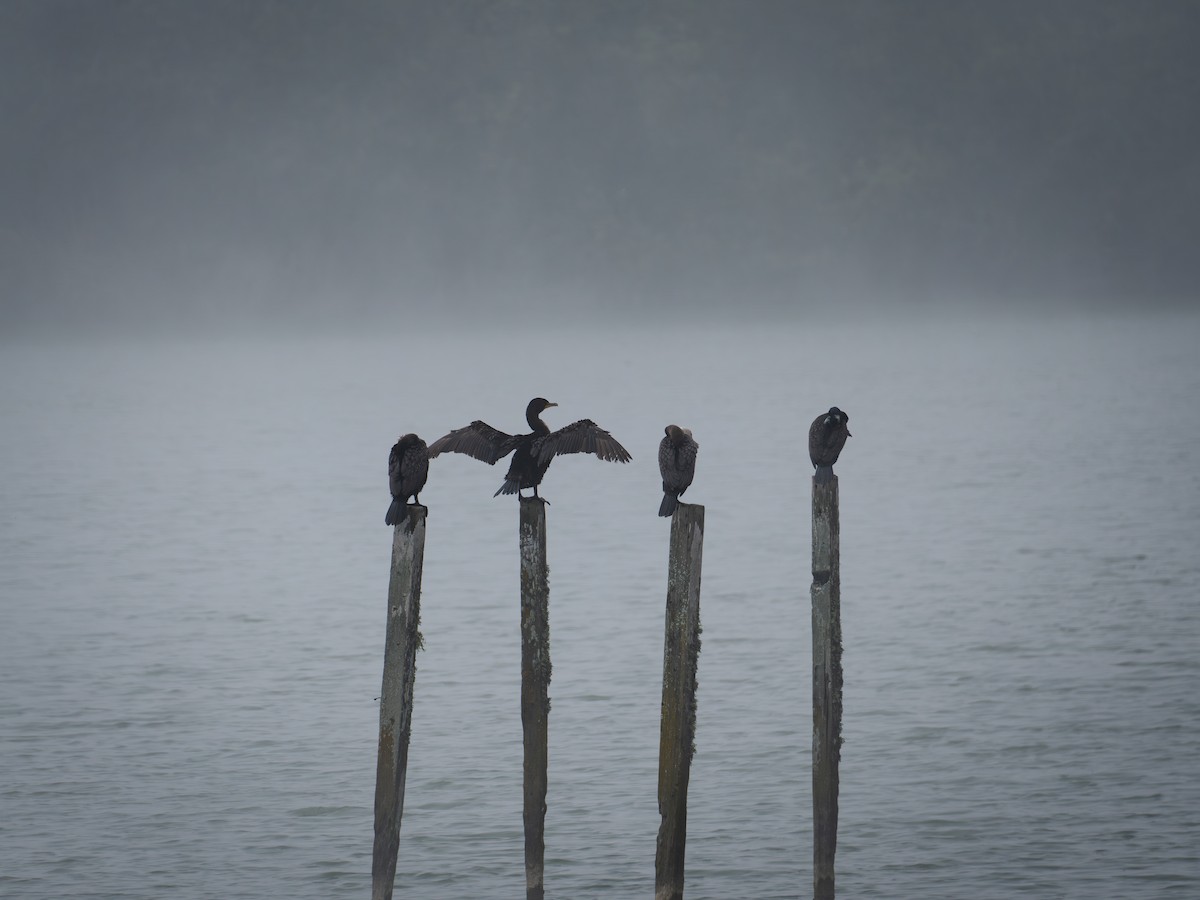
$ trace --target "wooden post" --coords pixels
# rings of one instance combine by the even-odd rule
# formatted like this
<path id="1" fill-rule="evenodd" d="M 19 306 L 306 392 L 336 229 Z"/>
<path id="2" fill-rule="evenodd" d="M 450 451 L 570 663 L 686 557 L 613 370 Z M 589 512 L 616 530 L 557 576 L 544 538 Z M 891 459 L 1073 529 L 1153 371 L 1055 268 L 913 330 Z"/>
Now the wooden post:
<path id="1" fill-rule="evenodd" d="M 658 795 L 661 822 L 656 844 L 655 900 L 683 900 L 688 785 L 696 730 L 696 679 L 700 639 L 699 599 L 700 592 L 704 517 L 704 506 L 680 503 L 672 517 L 665 628 Z"/>
<path id="2" fill-rule="evenodd" d="M 403 807 L 411 723 L 416 651 L 422 647 L 422 637 L 419 631 L 420 599 L 425 531 L 426 507 L 409 505 L 406 517 L 394 526 L 382 687 L 380 699 L 380 725 L 375 803 L 375 834 L 372 865 L 372 900 L 388 900 L 392 897 Z"/>
<path id="3" fill-rule="evenodd" d="M 547 788 L 549 689 L 551 674 L 548 610 L 548 569 L 546 555 L 546 515 L 544 502 L 537 499 L 521 499 L 520 504 L 521 610 L 521 708 L 524 753 L 523 774 L 523 815 L 525 846 L 526 900 L 544 900 L 544 830 Z"/>
<path id="4" fill-rule="evenodd" d="M 835 893 L 834 860 L 837 840 L 839 779 L 838 766 L 840 761 L 843 677 L 841 659 L 839 514 L 837 478 L 829 467 L 821 467 L 813 477 L 812 522 L 812 573 L 813 745 L 812 776 L 814 831 L 813 858 L 813 888 L 815 900 L 833 900 Z"/>

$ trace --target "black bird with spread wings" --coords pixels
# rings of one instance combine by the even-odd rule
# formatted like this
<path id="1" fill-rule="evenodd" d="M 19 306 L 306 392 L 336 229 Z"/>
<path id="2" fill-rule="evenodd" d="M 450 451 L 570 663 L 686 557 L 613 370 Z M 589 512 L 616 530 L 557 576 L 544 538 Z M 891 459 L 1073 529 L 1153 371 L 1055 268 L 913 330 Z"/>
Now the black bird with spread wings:
<path id="1" fill-rule="evenodd" d="M 408 497 L 412 497 L 415 505 L 420 505 L 418 495 L 428 479 L 429 454 L 425 442 L 416 435 L 411 433 L 403 435 L 391 449 L 388 464 L 390 490 L 393 498 L 385 517 L 386 525 L 395 525 L 403 519 L 410 523 L 406 506 Z"/>
<path id="2" fill-rule="evenodd" d="M 664 495 L 657 515 L 663 517 L 672 516 L 677 507 L 679 496 L 683 494 L 693 481 L 698 445 L 693 438 L 691 431 L 672 424 L 664 429 L 665 435 L 659 444 L 658 459 Z"/>
<path id="3" fill-rule="evenodd" d="M 591 453 L 605 461 L 627 463 L 632 457 L 617 440 L 591 420 L 583 419 L 552 432 L 539 416 L 544 410 L 558 405 L 539 397 L 529 401 L 525 417 L 532 431 L 522 435 L 509 435 L 477 419 L 466 427 L 454 430 L 429 446 L 429 456 L 433 458 L 444 452 L 462 453 L 492 465 L 509 454 L 514 453 L 504 482 L 494 495 L 516 493 L 521 500 L 520 490 L 533 488 L 533 497 L 539 499 L 538 488 L 553 458 L 557 455 L 576 453 Z"/>

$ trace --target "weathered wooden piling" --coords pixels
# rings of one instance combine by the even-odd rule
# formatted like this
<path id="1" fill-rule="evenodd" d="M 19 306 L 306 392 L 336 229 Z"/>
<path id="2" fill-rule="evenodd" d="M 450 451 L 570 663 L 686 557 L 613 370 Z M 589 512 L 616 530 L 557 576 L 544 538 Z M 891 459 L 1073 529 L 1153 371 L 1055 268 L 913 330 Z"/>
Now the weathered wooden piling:
<path id="1" fill-rule="evenodd" d="M 375 832 L 372 866 L 372 900 L 388 900 L 392 897 L 403 808 L 412 711 L 416 651 L 422 646 L 419 621 L 426 511 L 425 506 L 409 505 L 406 515 L 394 528 L 380 711 L 380 725 L 375 803 Z"/>
<path id="2" fill-rule="evenodd" d="M 661 822 L 656 844 L 655 900 L 683 900 L 688 785 L 696 731 L 696 711 L 697 669 L 700 640 L 699 604 L 704 522 L 704 506 L 679 503 L 672 517 L 669 557 L 665 628 L 658 795 Z"/>
<path id="3" fill-rule="evenodd" d="M 521 610 L 521 708 L 524 753 L 523 774 L 523 814 L 525 845 L 526 900 L 544 900 L 544 831 L 547 792 L 549 688 L 551 677 L 548 610 L 548 571 L 546 551 L 546 515 L 544 502 L 537 499 L 521 499 L 520 504 Z"/>
<path id="4" fill-rule="evenodd" d="M 835 893 L 834 861 L 837 841 L 839 779 L 838 766 L 840 762 L 843 676 L 841 658 L 839 514 L 838 482 L 830 467 L 820 467 L 813 478 L 812 515 L 812 577 L 813 741 L 812 780 L 814 831 L 813 858 L 813 888 L 815 900 L 833 900 Z"/>

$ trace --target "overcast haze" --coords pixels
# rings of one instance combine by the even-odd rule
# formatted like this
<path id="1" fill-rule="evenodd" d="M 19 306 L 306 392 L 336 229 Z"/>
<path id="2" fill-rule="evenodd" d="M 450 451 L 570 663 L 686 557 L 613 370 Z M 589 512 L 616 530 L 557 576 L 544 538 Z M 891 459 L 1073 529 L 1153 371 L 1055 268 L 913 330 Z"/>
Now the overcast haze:
<path id="1" fill-rule="evenodd" d="M 547 474 L 554 669 L 546 840 L 547 895 L 575 900 L 648 896 L 653 882 L 668 537 L 656 450 L 669 421 L 693 430 L 702 449 L 687 501 L 707 508 L 696 748 L 688 786 L 688 900 L 809 896 L 811 817 L 809 422 L 835 404 L 850 414 L 853 436 L 838 461 L 845 689 L 837 874 L 842 895 L 860 900 L 976 900 L 1200 897 L 1200 566 L 1200 313 L 1200 96 L 1200 2 L 1084 0 L 548 0 L 380 2 L 348 0 L 0 0 L 0 838 L 0 896 L 102 900 L 351 900 L 368 894 L 389 554 L 387 452 L 408 431 L 430 442 L 477 419 L 520 434 L 529 397 L 549 397 L 548 427 L 593 418 L 633 455 L 627 466 L 571 453 Z M 430 464 L 419 657 L 396 896 L 436 900 L 522 896 L 517 502 L 493 495 L 507 467 L 444 453 Z"/>
<path id="2" fill-rule="evenodd" d="M 365 326 L 376 323 L 429 323 L 447 311 L 499 322 L 605 316 L 617 323 L 685 308 L 698 316 L 827 314 L 836 308 L 1192 306 L 1199 271 L 1200 155 L 1196 154 L 1200 4 L 1081 1 L 966 4 L 956 2 L 736 3 L 371 2 L 7 0 L 0 8 L 0 261 L 3 271 L 0 324 L 9 335 L 31 329 Z"/>

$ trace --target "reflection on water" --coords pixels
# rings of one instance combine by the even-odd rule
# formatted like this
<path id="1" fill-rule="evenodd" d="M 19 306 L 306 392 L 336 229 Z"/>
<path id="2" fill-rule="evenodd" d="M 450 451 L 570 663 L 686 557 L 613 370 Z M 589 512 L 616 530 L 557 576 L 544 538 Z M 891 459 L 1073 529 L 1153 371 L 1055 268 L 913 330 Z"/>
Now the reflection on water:
<path id="1" fill-rule="evenodd" d="M 628 467 L 568 456 L 547 475 L 553 663 L 546 873 L 550 897 L 648 895 L 653 882 L 658 724 L 668 525 L 655 515 L 660 495 L 654 450 L 668 420 L 693 428 L 702 449 L 689 500 L 707 505 L 697 748 L 689 791 L 688 898 L 809 897 L 811 873 L 807 422 L 835 402 L 857 423 L 840 465 L 846 690 L 838 867 L 840 891 L 851 897 L 1185 897 L 1200 891 L 1200 727 L 1196 538 L 1200 530 L 1200 371 L 1195 320 L 921 329 L 839 328 L 677 335 L 665 359 L 659 334 L 550 335 L 539 358 L 517 359 L 508 342 L 408 340 L 399 366 L 394 339 L 5 347 L 0 357 L 0 504 L 0 803 L 0 895 L 19 897 L 361 897 L 369 888 L 376 727 L 390 533 L 384 526 L 387 451 L 398 434 L 414 429 L 430 440 L 477 417 L 514 432 L 531 395 L 549 396 L 551 427 L 588 416 L 608 427 L 635 456 Z M 523 895 L 516 502 L 491 496 L 504 472 L 463 457 L 441 457 L 431 466 L 422 632 L 397 893 L 428 898 Z"/>

